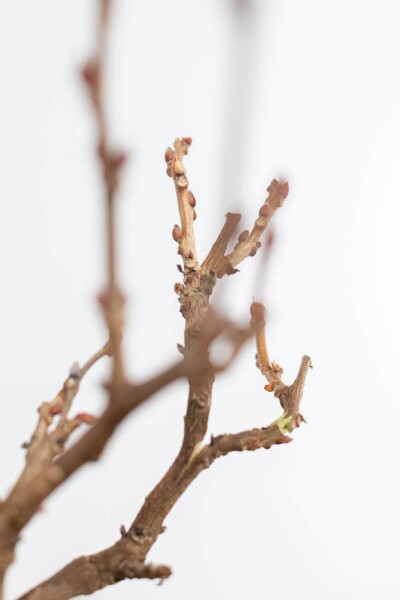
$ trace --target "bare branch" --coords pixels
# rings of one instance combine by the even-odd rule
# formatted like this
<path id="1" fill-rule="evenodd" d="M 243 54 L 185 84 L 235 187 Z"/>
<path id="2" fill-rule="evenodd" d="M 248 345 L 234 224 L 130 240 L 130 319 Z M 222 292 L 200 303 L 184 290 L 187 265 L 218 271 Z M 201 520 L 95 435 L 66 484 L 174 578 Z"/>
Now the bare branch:
<path id="1" fill-rule="evenodd" d="M 259 216 L 256 220 L 252 230 L 250 233 L 246 230 L 239 235 L 238 242 L 232 252 L 225 257 L 226 261 L 225 265 L 218 273 L 218 277 L 222 277 L 225 273 L 228 274 L 236 272 L 235 267 L 246 258 L 250 256 L 254 256 L 261 245 L 260 238 L 277 209 L 282 206 L 289 190 L 287 183 L 283 183 L 273 180 L 268 188 L 269 195 L 264 204 L 260 209 Z"/>
<path id="2" fill-rule="evenodd" d="M 265 386 L 266 391 L 274 391 L 274 395 L 279 399 L 281 405 L 285 412 L 285 417 L 290 417 L 290 423 L 294 426 L 298 426 L 299 423 L 304 420 L 302 416 L 299 412 L 299 408 L 306 376 L 308 369 L 312 367 L 311 360 L 308 356 L 303 356 L 298 374 L 292 385 L 288 386 L 283 383 L 281 376 L 283 371 L 280 365 L 270 362 L 266 345 L 265 328 L 265 307 L 260 303 L 253 302 L 250 309 L 251 315 L 251 324 L 255 333 L 257 349 L 257 365 L 270 384 Z"/>
<path id="3" fill-rule="evenodd" d="M 183 158 L 187 154 L 192 141 L 190 137 L 176 138 L 174 144 L 175 151 L 168 147 L 165 153 L 165 159 L 167 163 L 167 174 L 173 178 L 175 186 L 181 223 L 181 227 L 176 225 L 173 230 L 173 237 L 179 244 L 178 252 L 181 254 L 184 264 L 185 271 L 189 272 L 198 270 L 199 266 L 197 255 L 193 224 L 196 217 L 195 206 L 196 202 L 192 193 L 188 188 L 189 184 L 186 174 L 186 169 L 183 163 Z"/>
<path id="4" fill-rule="evenodd" d="M 271 364 L 268 354 L 266 343 L 265 328 L 265 320 L 266 310 L 264 304 L 257 302 L 253 302 L 250 308 L 251 320 L 251 325 L 253 328 L 255 334 L 257 351 L 257 366 L 270 384 L 282 383 L 281 377 L 282 369 L 279 365 L 275 363 Z"/>
<path id="5" fill-rule="evenodd" d="M 97 46 L 93 58 L 88 61 L 82 70 L 82 78 L 86 85 L 91 102 L 97 126 L 97 137 L 96 152 L 103 175 L 105 194 L 106 224 L 107 256 L 107 276 L 108 280 L 105 291 L 100 294 L 99 298 L 109 330 L 111 343 L 114 349 L 113 365 L 111 378 L 114 385 L 121 383 L 125 380 L 123 365 L 122 352 L 120 342 L 123 325 L 123 312 L 124 298 L 118 284 L 117 271 L 115 220 L 115 203 L 121 169 L 127 158 L 124 152 L 112 149 L 109 140 L 107 121 L 104 106 L 103 85 L 106 57 L 106 50 L 110 16 L 111 0 L 101 0 L 99 15 Z"/>
<path id="6" fill-rule="evenodd" d="M 72 402 L 79 390 L 81 381 L 84 376 L 93 365 L 104 356 L 112 356 L 110 340 L 104 346 L 91 357 L 87 361 L 81 369 L 76 362 L 71 368 L 69 376 L 65 381 L 61 389 L 50 403 L 44 402 L 38 410 L 39 414 L 38 424 L 27 447 L 27 464 L 35 463 L 35 468 L 49 464 L 57 454 L 61 453 L 70 434 L 82 421 L 79 424 L 76 420 L 72 428 L 68 421 L 68 415 Z M 49 433 L 49 427 L 59 415 L 59 421 L 53 431 Z"/>

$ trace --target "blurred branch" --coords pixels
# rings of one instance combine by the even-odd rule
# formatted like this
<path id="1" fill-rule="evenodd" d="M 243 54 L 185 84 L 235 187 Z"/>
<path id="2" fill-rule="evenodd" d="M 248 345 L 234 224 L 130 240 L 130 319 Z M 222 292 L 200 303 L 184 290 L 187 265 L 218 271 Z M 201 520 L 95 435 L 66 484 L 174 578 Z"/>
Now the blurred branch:
<path id="1" fill-rule="evenodd" d="M 123 324 L 123 310 L 124 298 L 118 283 L 117 270 L 115 216 L 116 193 L 118 189 L 121 168 L 126 161 L 127 155 L 122 151 L 112 149 L 109 140 L 108 127 L 104 104 L 103 84 L 106 62 L 107 41 L 112 0 L 100 0 L 100 7 L 98 27 L 97 46 L 93 57 L 87 61 L 81 72 L 83 81 L 86 85 L 97 127 L 97 133 L 96 154 L 102 171 L 105 194 L 106 230 L 107 280 L 106 288 L 98 297 L 103 310 L 110 334 L 110 340 L 113 347 L 113 363 L 111 379 L 113 386 L 122 384 L 125 378 L 123 366 L 122 351 L 120 342 Z"/>
<path id="2" fill-rule="evenodd" d="M 284 201 L 287 196 L 289 189 L 287 183 L 280 183 L 273 179 L 267 190 L 269 194 L 265 202 L 259 211 L 259 216 L 256 220 L 253 228 L 250 233 L 246 230 L 239 235 L 238 242 L 232 252 L 226 256 L 226 265 L 230 266 L 225 268 L 233 269 L 246 258 L 250 256 L 254 256 L 261 245 L 260 238 L 278 208 L 282 206 Z M 218 276 L 222 276 L 224 272 L 223 270 L 218 273 Z"/>
<path id="3" fill-rule="evenodd" d="M 241 217 L 241 215 L 234 213 L 227 213 L 225 223 L 217 239 L 202 265 L 202 269 L 205 273 L 209 271 L 216 274 L 218 278 L 228 275 L 234 274 L 239 271 L 235 267 L 241 262 L 248 257 L 255 256 L 261 245 L 260 239 L 277 209 L 283 205 L 284 201 L 288 194 L 289 188 L 287 183 L 283 183 L 273 180 L 267 190 L 269 194 L 265 202 L 259 211 L 259 215 L 251 231 L 245 230 L 240 233 L 236 244 L 233 251 L 224 256 L 229 241 L 232 236 Z M 266 244 L 271 245 L 268 239 Z"/>
<path id="4" fill-rule="evenodd" d="M 50 476 L 49 467 L 57 456 L 62 453 L 71 433 L 83 423 L 91 425 L 96 421 L 93 416 L 86 413 L 81 413 L 69 420 L 69 412 L 72 402 L 79 390 L 82 379 L 92 366 L 104 356 L 112 354 L 112 345 L 108 342 L 85 363 L 81 369 L 77 363 L 72 366 L 70 372 L 61 389 L 51 402 L 45 402 L 38 408 L 39 416 L 38 421 L 29 443 L 23 445 L 27 450 L 26 464 L 20 476 L 8 496 L 0 505 L 0 589 L 6 571 L 14 559 L 15 546 L 18 541 L 20 532 L 26 524 L 39 508 L 41 503 L 51 490 L 58 486 L 60 481 L 56 478 Z M 50 431 L 54 419 L 58 419 L 56 426 Z"/>

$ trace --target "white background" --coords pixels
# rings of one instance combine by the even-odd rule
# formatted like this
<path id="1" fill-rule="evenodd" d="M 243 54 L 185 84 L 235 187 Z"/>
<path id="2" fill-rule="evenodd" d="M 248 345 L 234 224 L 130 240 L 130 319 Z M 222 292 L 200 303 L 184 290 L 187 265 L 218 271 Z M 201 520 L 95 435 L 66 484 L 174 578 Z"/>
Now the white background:
<path id="1" fill-rule="evenodd" d="M 244 322 L 254 293 L 268 304 L 269 352 L 284 366 L 287 382 L 293 379 L 303 353 L 311 354 L 314 366 L 306 385 L 303 408 L 308 424 L 295 432 L 293 444 L 223 458 L 196 480 L 165 521 L 168 529 L 150 553 L 149 560 L 172 565 L 174 574 L 160 589 L 148 581 L 127 581 L 98 593 L 98 598 L 160 600 L 257 597 L 317 600 L 390 600 L 400 597 L 398 572 L 400 539 L 398 455 L 399 392 L 397 383 L 400 342 L 398 267 L 399 244 L 400 76 L 400 8 L 397 0 L 276 0 L 247 2 L 250 12 L 234 12 L 232 0 L 179 1 L 118 1 L 113 21 L 108 95 L 114 141 L 132 152 L 121 190 L 119 209 L 121 273 L 129 300 L 125 344 L 131 376 L 141 381 L 175 360 L 183 326 L 172 284 L 178 280 L 176 247 L 169 233 L 178 217 L 172 182 L 165 176 L 164 151 L 176 136 L 190 135 L 194 140 L 187 162 L 189 180 L 198 202 L 197 236 L 200 255 L 204 256 L 220 229 L 225 211 L 241 208 L 244 228 L 252 224 L 272 177 L 288 177 L 291 193 L 274 223 L 277 240 L 266 278 L 255 285 L 258 256 L 243 263 L 240 273 L 225 282 L 219 305 Z M 19 445 L 31 435 L 40 401 L 52 399 L 74 360 L 84 361 L 105 339 L 106 333 L 94 299 L 104 281 L 103 217 L 100 179 L 93 155 L 94 124 L 77 72 L 93 46 L 95 1 L 18 0 L 0 3 L 0 265 L 1 280 L 0 344 L 0 488 L 5 495 L 25 460 Z M 173 384 L 125 421 L 98 464 L 87 466 L 51 497 L 26 530 L 8 581 L 8 598 L 14 598 L 79 555 L 98 551 L 116 541 L 121 523 L 129 526 L 147 493 L 169 465 L 179 447 L 186 396 L 185 384 Z M 216 383 L 209 431 L 215 434 L 265 425 L 281 414 L 254 365 L 254 348 L 250 343 L 230 371 Z M 76 410 L 100 411 L 105 399 L 101 386 L 109 368 L 106 361 L 88 376 L 77 399 Z"/>

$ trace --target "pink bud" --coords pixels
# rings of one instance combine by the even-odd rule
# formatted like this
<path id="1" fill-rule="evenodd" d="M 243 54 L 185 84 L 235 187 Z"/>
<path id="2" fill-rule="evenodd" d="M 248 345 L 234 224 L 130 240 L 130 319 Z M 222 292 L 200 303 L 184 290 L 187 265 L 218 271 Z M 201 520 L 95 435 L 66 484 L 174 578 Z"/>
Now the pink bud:
<path id="1" fill-rule="evenodd" d="M 80 419 L 82 422 L 88 425 L 92 425 L 96 424 L 97 420 L 97 417 L 89 413 L 79 413 L 76 418 Z"/>
<path id="2" fill-rule="evenodd" d="M 271 213 L 271 209 L 268 203 L 266 203 L 260 208 L 259 212 L 259 216 L 266 218 L 270 217 Z"/>
<path id="3" fill-rule="evenodd" d="M 196 200 L 192 192 L 190 191 L 188 192 L 189 198 L 189 204 L 193 207 L 197 206 L 196 205 Z"/>
<path id="4" fill-rule="evenodd" d="M 287 196 L 289 192 L 289 185 L 287 181 L 279 181 L 278 184 L 278 189 L 281 196 L 285 199 Z"/>
<path id="5" fill-rule="evenodd" d="M 174 284 L 174 292 L 179 295 L 183 290 L 184 286 L 180 283 L 178 282 Z"/>
<path id="6" fill-rule="evenodd" d="M 190 137 L 183 137 L 182 140 L 184 142 L 190 146 L 192 143 L 192 138 Z"/>
<path id="7" fill-rule="evenodd" d="M 90 60 L 82 67 L 81 72 L 81 76 L 83 80 L 88 86 L 93 87 L 97 87 L 99 80 L 99 66 L 96 60 Z"/>
<path id="8" fill-rule="evenodd" d="M 268 230 L 267 239 L 266 243 L 268 248 L 271 248 L 274 242 L 275 236 L 273 230 Z"/>
<path id="9" fill-rule="evenodd" d="M 119 169 L 120 168 L 126 163 L 128 155 L 124 152 L 122 151 L 118 151 L 120 152 L 115 152 L 112 156 L 112 162 L 115 169 Z"/>
<path id="10" fill-rule="evenodd" d="M 50 415 L 54 416 L 60 414 L 63 406 L 63 403 L 59 402 L 50 407 L 49 412 Z"/>
<path id="11" fill-rule="evenodd" d="M 175 224 L 172 231 L 172 236 L 174 240 L 175 241 L 179 243 L 182 241 L 182 231 L 179 225 Z"/>
<path id="12" fill-rule="evenodd" d="M 167 163 L 173 159 L 175 155 L 174 150 L 173 152 L 172 148 L 168 147 L 165 152 L 165 162 L 167 162 Z"/>
<path id="13" fill-rule="evenodd" d="M 249 231 L 247 230 L 243 230 L 238 237 L 238 241 L 241 242 L 242 242 L 246 241 L 249 236 Z"/>

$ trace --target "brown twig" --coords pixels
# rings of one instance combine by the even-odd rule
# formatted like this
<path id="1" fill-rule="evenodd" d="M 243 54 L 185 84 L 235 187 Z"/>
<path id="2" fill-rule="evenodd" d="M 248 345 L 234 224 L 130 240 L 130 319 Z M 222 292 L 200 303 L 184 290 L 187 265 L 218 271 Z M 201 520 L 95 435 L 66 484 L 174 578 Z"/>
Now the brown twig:
<path id="1" fill-rule="evenodd" d="M 193 222 L 196 217 L 195 207 L 196 203 L 194 196 L 188 188 L 189 184 L 186 174 L 186 169 L 183 162 L 183 158 L 187 154 L 192 141 L 190 137 L 184 137 L 175 139 L 174 146 L 175 151 L 168 147 L 165 154 L 165 159 L 167 163 L 167 174 L 172 177 L 175 185 L 181 224 L 181 227 L 175 226 L 173 230 L 173 237 L 179 244 L 178 252 L 181 254 L 186 272 L 196 271 L 199 267 L 198 262 L 194 232 Z"/>
<path id="2" fill-rule="evenodd" d="M 257 366 L 270 384 L 279 383 L 283 383 L 280 377 L 282 370 L 280 366 L 276 364 L 272 365 L 269 358 L 266 344 L 265 327 L 266 323 L 265 322 L 266 310 L 264 304 L 257 302 L 253 302 L 250 308 L 251 320 L 251 325 L 253 328 L 255 334 L 257 351 Z"/>
<path id="3" fill-rule="evenodd" d="M 260 238 L 267 227 L 275 212 L 283 203 L 288 193 L 288 184 L 273 180 L 267 190 L 269 194 L 265 202 L 259 211 L 259 215 L 251 232 L 245 230 L 240 233 L 236 244 L 233 251 L 226 255 L 225 253 L 229 242 L 233 235 L 242 215 L 235 213 L 227 213 L 226 217 L 226 221 L 216 241 L 201 266 L 204 273 L 212 271 L 220 278 L 226 274 L 229 275 L 239 272 L 235 267 L 246 258 L 250 256 L 254 256 L 261 245 Z M 270 238 L 267 242 L 268 246 L 272 243 Z"/>
<path id="4" fill-rule="evenodd" d="M 288 386 L 283 383 L 281 376 L 283 369 L 276 363 L 271 363 L 269 359 L 266 342 L 265 331 L 265 307 L 262 303 L 253 302 L 250 309 L 251 315 L 251 325 L 255 333 L 257 352 L 257 366 L 270 384 L 265 386 L 266 391 L 274 391 L 274 395 L 278 398 L 283 409 L 285 417 L 290 417 L 290 422 L 293 426 L 297 426 L 304 420 L 299 411 L 300 402 L 307 372 L 312 366 L 310 357 L 304 356 L 302 359 L 298 374 L 292 385 Z"/>
<path id="5" fill-rule="evenodd" d="M 253 303 L 251 310 L 251 325 L 249 329 L 240 330 L 218 317 L 209 307 L 209 300 L 215 281 L 215 269 L 227 259 L 224 255 L 228 242 L 239 219 L 238 215 L 228 214 L 225 226 L 203 264 L 199 267 L 196 254 L 193 227 L 193 214 L 190 210 L 189 196 L 182 193 L 188 186 L 176 182 L 182 178 L 187 183 L 186 174 L 179 165 L 189 145 L 188 138 L 175 141 L 175 152 L 167 149 L 168 174 L 174 177 L 182 228 L 174 228 L 174 236 L 184 260 L 184 283 L 175 285 L 185 323 L 185 347 L 181 346 L 189 384 L 189 392 L 182 444 L 177 456 L 161 480 L 148 496 L 130 528 L 121 527 L 122 539 L 102 552 L 77 559 L 65 567 L 58 573 L 24 596 L 22 600 L 51 599 L 57 591 L 61 600 L 66 600 L 80 594 L 89 594 L 126 578 L 139 577 L 138 565 L 142 566 L 142 576 L 151 569 L 145 563 L 148 552 L 164 529 L 164 519 L 193 480 L 217 458 L 234 451 L 253 450 L 291 441 L 287 434 L 300 424 L 303 419 L 299 411 L 306 373 L 311 363 L 308 357 L 303 358 L 298 376 L 292 385 L 286 386 L 281 379 L 281 368 L 269 361 L 265 338 L 265 309 L 261 304 Z M 211 394 L 215 373 L 227 367 L 251 332 L 255 333 L 257 348 L 257 364 L 272 386 L 284 410 L 283 416 L 267 427 L 213 437 L 210 444 L 204 444 L 211 404 Z M 269 189 L 270 194 L 247 244 L 243 238 L 231 254 L 228 264 L 236 264 L 252 253 L 250 249 L 259 238 L 276 209 L 282 203 L 288 188 L 274 182 Z M 209 362 L 209 345 L 224 330 L 232 345 L 231 355 L 224 365 L 216 366 Z M 75 447 L 58 459 L 57 463 L 66 469 L 72 453 L 76 454 L 72 464 L 84 453 L 84 449 Z M 151 572 L 170 574 L 168 566 Z M 85 436 L 94 435 L 102 419 Z M 87 446 L 90 450 L 97 445 L 91 441 Z M 113 420 L 107 417 L 103 426 Z M 192 250 L 192 257 L 186 254 Z"/>
<path id="6" fill-rule="evenodd" d="M 265 202 L 259 211 L 259 215 L 250 233 L 246 230 L 242 231 L 238 238 L 238 241 L 234 248 L 234 250 L 225 257 L 225 261 L 221 266 L 217 273 L 218 277 L 222 277 L 225 274 L 232 274 L 237 272 L 236 266 L 245 259 L 250 256 L 254 256 L 261 245 L 260 239 L 263 232 L 264 232 L 278 207 L 281 207 L 288 193 L 289 188 L 287 183 L 283 183 L 273 180 L 267 190 L 269 194 Z"/>
<path id="7" fill-rule="evenodd" d="M 124 152 L 112 149 L 109 140 L 107 120 L 104 107 L 103 86 L 111 4 L 112 0 L 101 0 L 98 28 L 97 44 L 94 56 L 86 64 L 82 70 L 82 78 L 86 85 L 91 102 L 97 126 L 97 139 L 96 152 L 102 171 L 105 193 L 107 256 L 107 283 L 105 291 L 99 295 L 99 300 L 102 307 L 109 330 L 111 343 L 114 349 L 111 382 L 114 387 L 123 383 L 125 379 L 122 352 L 120 341 L 123 324 L 123 310 L 124 298 L 118 283 L 116 247 L 115 214 L 116 193 L 118 188 L 121 168 L 126 161 L 126 156 Z"/>

